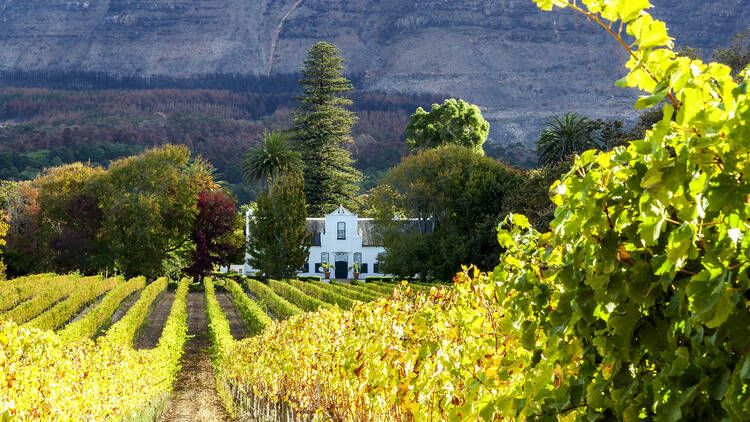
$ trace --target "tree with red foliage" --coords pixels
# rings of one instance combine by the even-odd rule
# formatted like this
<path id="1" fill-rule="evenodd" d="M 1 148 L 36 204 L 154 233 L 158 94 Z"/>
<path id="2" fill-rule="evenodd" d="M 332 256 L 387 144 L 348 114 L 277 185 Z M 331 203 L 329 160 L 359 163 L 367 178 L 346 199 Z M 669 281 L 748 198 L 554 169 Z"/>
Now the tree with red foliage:
<path id="1" fill-rule="evenodd" d="M 195 281 L 203 281 L 205 275 L 209 273 L 216 264 L 223 265 L 228 265 L 231 259 L 241 247 L 243 242 L 242 236 L 235 233 L 235 227 L 237 220 L 237 215 L 234 201 L 226 193 L 219 191 L 203 191 L 199 193 L 197 205 L 198 212 L 193 225 L 192 238 L 195 248 L 191 255 L 192 265 L 182 270 L 187 274 L 193 276 Z"/>

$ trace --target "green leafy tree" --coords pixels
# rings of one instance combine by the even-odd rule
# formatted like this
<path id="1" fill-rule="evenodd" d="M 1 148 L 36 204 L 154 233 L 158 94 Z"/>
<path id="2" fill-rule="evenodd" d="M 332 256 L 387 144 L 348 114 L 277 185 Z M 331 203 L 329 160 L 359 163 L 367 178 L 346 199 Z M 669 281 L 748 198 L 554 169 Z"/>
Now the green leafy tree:
<path id="1" fill-rule="evenodd" d="M 502 207 L 507 195 L 517 187 L 520 181 L 521 173 L 509 168 L 497 160 L 485 156 L 469 148 L 457 145 L 447 145 L 434 149 L 429 149 L 403 159 L 399 165 L 391 169 L 371 198 L 374 208 L 378 236 L 382 239 L 385 251 L 381 258 L 383 271 L 405 277 L 412 277 L 418 274 L 422 279 L 449 280 L 460 270 L 462 264 L 473 263 L 485 269 L 493 268 L 497 263 L 496 257 L 500 252 L 493 230 L 502 218 Z"/>
<path id="2" fill-rule="evenodd" d="M 592 130 L 592 126 L 588 124 L 588 118 L 584 117 L 578 117 L 576 113 L 567 113 L 561 118 L 554 115 L 550 121 L 545 122 L 546 129 L 544 129 L 536 143 L 537 152 L 540 165 L 544 166 L 553 164 L 562 160 L 572 154 L 582 152 L 591 149 L 599 149 L 600 145 L 596 135 L 596 131 Z"/>
<path id="3" fill-rule="evenodd" d="M 193 223 L 197 214 L 197 200 L 199 192 L 214 187 L 208 166 L 200 161 L 191 162 L 189 150 L 183 146 L 166 146 L 149 150 L 139 155 L 115 161 L 104 174 L 94 182 L 103 216 L 102 237 L 109 247 L 111 261 L 127 275 L 141 274 L 151 277 L 160 276 L 170 253 L 187 246 L 193 229 Z"/>
<path id="4" fill-rule="evenodd" d="M 293 114 L 294 118 L 291 130 L 294 142 L 301 152 L 304 163 L 304 184 L 307 200 L 308 212 L 314 216 L 321 215 L 334 209 L 340 204 L 353 205 L 352 200 L 359 190 L 357 183 L 361 178 L 361 174 L 352 167 L 353 160 L 347 146 L 353 143 L 351 131 L 356 119 L 353 113 L 344 108 L 352 102 L 340 95 L 352 89 L 350 82 L 341 74 L 344 69 L 343 60 L 339 55 L 339 51 L 334 45 L 324 42 L 319 42 L 311 47 L 302 67 L 302 78 L 299 82 L 304 93 L 298 99 L 302 104 L 296 108 Z"/>
<path id="5" fill-rule="evenodd" d="M 306 224 L 307 215 L 303 180 L 297 173 L 288 173 L 281 176 L 268 188 L 268 192 L 263 192 L 256 198 L 256 209 L 249 223 L 248 244 L 248 263 L 255 268 L 259 269 L 263 278 L 286 279 L 293 277 L 306 263 L 309 255 L 310 239 Z"/>
<path id="6" fill-rule="evenodd" d="M 582 14 L 608 32 L 627 52 L 629 73 L 617 84 L 646 92 L 634 105 L 642 109 L 665 102 L 662 118 L 642 138 L 608 152 L 586 151 L 574 161 L 573 168 L 550 188 L 556 208 L 550 234 L 539 234 L 522 214 L 508 217 L 509 229 L 497 235 L 506 252 L 489 278 L 491 287 L 478 294 L 497 303 L 502 310 L 507 336 L 518 339 L 518 356 L 525 356 L 522 376 L 512 392 L 491 399 L 502 417 L 521 420 L 722 420 L 733 421 L 750 420 L 750 313 L 747 306 L 750 295 L 750 178 L 750 124 L 749 71 L 743 71 L 737 84 L 728 66 L 676 56 L 665 24 L 647 14 L 648 1 L 606 2 L 602 0 L 568 1 L 534 0 L 541 8 L 568 7 Z"/>
<path id="7" fill-rule="evenodd" d="M 446 99 L 442 105 L 433 104 L 431 111 L 427 112 L 420 107 L 416 111 L 411 117 L 405 131 L 406 144 L 413 150 L 423 150 L 449 144 L 460 145 L 474 150 L 480 153 L 484 153 L 482 146 L 488 137 L 490 125 L 483 117 L 479 108 L 462 100 Z"/>
<path id="8" fill-rule="evenodd" d="M 303 164 L 300 152 L 289 142 L 288 136 L 278 131 L 270 131 L 264 130 L 261 143 L 255 147 L 248 150 L 242 164 L 242 168 L 245 179 L 248 183 L 269 181 L 286 172 L 302 172 Z"/>

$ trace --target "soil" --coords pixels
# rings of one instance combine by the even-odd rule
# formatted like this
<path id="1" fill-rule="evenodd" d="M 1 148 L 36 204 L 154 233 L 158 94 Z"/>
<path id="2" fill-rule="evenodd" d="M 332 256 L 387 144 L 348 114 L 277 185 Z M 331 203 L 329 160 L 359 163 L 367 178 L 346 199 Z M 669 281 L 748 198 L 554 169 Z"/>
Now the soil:
<path id="1" fill-rule="evenodd" d="M 216 383 L 209 352 L 210 340 L 208 336 L 205 312 L 205 300 L 203 292 L 190 292 L 187 297 L 188 319 L 188 332 L 189 338 L 182 360 L 182 367 L 177 379 L 171 400 L 166 411 L 162 416 L 161 421 L 166 422 L 176 421 L 181 422 L 193 421 L 210 422 L 218 422 L 231 421 L 230 417 L 222 405 L 216 393 Z"/>
<path id="2" fill-rule="evenodd" d="M 67 323 L 63 327 L 68 324 L 70 324 L 79 320 L 85 316 L 89 312 L 100 304 L 108 292 L 104 293 L 97 298 L 92 301 L 87 305 L 75 312 L 73 314 Z"/>
<path id="3" fill-rule="evenodd" d="M 230 327 L 231 334 L 235 340 L 241 340 L 248 337 L 249 333 L 241 317 L 236 309 L 229 293 L 220 291 L 216 291 L 216 297 L 225 315 Z"/>
<path id="4" fill-rule="evenodd" d="M 175 291 L 167 291 L 159 298 L 148 318 L 145 327 L 134 344 L 134 349 L 152 349 L 157 346 L 164 326 L 168 318 L 171 311 L 172 304 L 175 298 Z"/>
<path id="5" fill-rule="evenodd" d="M 140 297 L 141 293 L 143 289 L 139 289 L 133 293 L 128 297 L 124 299 L 113 314 L 111 320 L 109 324 L 112 325 L 119 321 L 127 312 L 137 301 Z"/>

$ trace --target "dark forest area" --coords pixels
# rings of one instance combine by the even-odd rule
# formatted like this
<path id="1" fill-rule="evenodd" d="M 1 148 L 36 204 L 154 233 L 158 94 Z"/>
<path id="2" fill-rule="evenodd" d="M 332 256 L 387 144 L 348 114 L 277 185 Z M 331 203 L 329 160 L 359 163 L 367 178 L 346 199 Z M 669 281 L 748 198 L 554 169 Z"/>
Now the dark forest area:
<path id="1" fill-rule="evenodd" d="M 264 129 L 286 129 L 291 121 L 291 112 L 297 104 L 299 74 L 291 74 L 268 77 L 237 75 L 204 75 L 188 78 L 152 77 L 148 78 L 122 77 L 90 72 L 0 72 L 0 180 L 25 180 L 33 178 L 45 168 L 78 161 L 105 166 L 111 160 L 135 154 L 148 148 L 166 144 L 183 144 L 206 159 L 216 168 L 219 178 L 227 183 L 241 204 L 252 201 L 259 187 L 243 182 L 240 165 L 245 151 L 256 143 Z M 442 100 L 441 96 L 369 92 L 357 89 L 348 96 L 354 101 L 350 108 L 360 118 L 353 131 L 355 166 L 364 173 L 363 189 L 371 188 L 386 169 L 396 164 L 405 153 L 403 133 L 410 116 L 418 106 L 426 107 Z M 355 88 L 360 85 L 361 76 L 351 75 Z"/>

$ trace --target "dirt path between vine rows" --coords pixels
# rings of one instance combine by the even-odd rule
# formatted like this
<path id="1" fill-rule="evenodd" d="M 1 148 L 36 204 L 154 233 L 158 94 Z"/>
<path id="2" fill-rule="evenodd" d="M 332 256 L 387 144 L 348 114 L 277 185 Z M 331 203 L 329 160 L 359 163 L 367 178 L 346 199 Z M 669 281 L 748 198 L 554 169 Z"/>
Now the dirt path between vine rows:
<path id="1" fill-rule="evenodd" d="M 222 309 L 230 326 L 230 330 L 234 340 L 241 340 L 249 336 L 249 332 L 236 309 L 229 293 L 220 291 L 216 291 L 216 298 Z"/>
<path id="2" fill-rule="evenodd" d="M 175 291 L 167 291 L 161 295 L 149 316 L 146 325 L 141 334 L 135 343 L 135 349 L 152 349 L 157 346 L 166 322 L 171 312 L 171 308 L 176 296 Z"/>
<path id="3" fill-rule="evenodd" d="M 182 368 L 178 376 L 170 402 L 166 411 L 160 420 L 164 422 L 173 421 L 184 422 L 217 422 L 232 421 L 223 407 L 216 393 L 215 380 L 209 352 L 210 340 L 208 336 L 205 312 L 205 298 L 203 292 L 190 292 L 187 297 L 188 323 L 188 335 L 191 336 L 188 340 L 182 360 Z"/>

